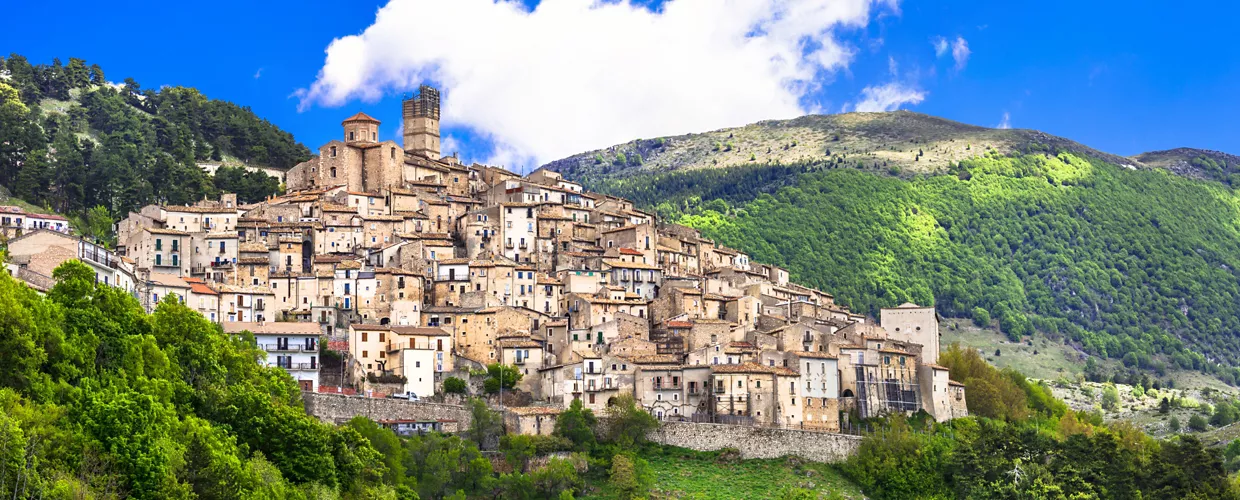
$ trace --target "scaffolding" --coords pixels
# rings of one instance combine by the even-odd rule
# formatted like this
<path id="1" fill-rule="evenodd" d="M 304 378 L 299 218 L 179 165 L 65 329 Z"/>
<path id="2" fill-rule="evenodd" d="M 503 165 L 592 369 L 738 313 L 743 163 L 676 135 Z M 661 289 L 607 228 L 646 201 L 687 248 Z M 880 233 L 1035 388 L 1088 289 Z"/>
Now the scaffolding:
<path id="1" fill-rule="evenodd" d="M 440 93 L 436 88 L 426 85 L 421 85 L 418 94 L 415 96 L 407 98 L 403 101 L 403 115 L 407 117 L 440 119 Z"/>
<path id="2" fill-rule="evenodd" d="M 920 401 L 920 390 L 915 371 L 906 366 L 884 368 L 877 365 L 856 365 L 856 404 L 859 418 L 869 418 L 895 412 L 907 413 L 916 411 L 921 408 Z"/>

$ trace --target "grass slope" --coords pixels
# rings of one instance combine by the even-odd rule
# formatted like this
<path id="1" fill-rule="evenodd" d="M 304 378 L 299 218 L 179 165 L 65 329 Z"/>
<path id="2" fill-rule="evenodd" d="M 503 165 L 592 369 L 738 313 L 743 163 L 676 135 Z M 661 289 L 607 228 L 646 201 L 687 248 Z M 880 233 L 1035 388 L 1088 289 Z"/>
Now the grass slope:
<path id="1" fill-rule="evenodd" d="M 654 477 L 653 498 L 714 499 L 761 499 L 776 498 L 788 488 L 803 488 L 816 494 L 819 498 L 836 499 L 859 499 L 864 497 L 859 488 L 848 480 L 832 465 L 803 461 L 794 458 L 759 460 L 721 461 L 717 452 L 701 452 L 675 447 L 650 447 L 641 457 L 649 462 Z M 593 492 L 579 497 L 585 499 L 611 500 L 618 497 L 605 482 L 595 482 Z"/>

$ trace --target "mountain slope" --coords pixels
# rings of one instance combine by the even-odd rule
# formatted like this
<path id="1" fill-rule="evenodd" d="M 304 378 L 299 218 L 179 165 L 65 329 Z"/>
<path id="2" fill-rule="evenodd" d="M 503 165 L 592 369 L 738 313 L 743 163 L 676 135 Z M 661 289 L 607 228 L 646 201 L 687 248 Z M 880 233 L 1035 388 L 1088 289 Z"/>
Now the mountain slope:
<path id="1" fill-rule="evenodd" d="M 878 171 L 898 170 L 910 173 L 944 173 L 955 162 L 982 154 L 991 148 L 1005 154 L 1022 151 L 1066 151 L 1099 158 L 1118 164 L 1140 164 L 1132 160 L 1101 152 L 1075 142 L 1033 130 L 984 128 L 908 111 L 887 113 L 850 113 L 834 115 L 811 115 L 793 119 L 764 121 L 742 127 L 649 140 L 638 140 L 604 149 L 587 152 L 549 163 L 548 167 L 573 177 L 586 179 L 596 176 L 624 176 L 672 170 L 715 168 L 756 164 L 785 164 L 809 162 L 825 162 Z"/>
<path id="2" fill-rule="evenodd" d="M 187 203 L 224 190 L 238 192 L 244 200 L 260 199 L 279 190 L 279 181 L 259 172 L 249 173 L 239 167 L 221 168 L 225 175 L 213 176 L 200 168 L 199 163 L 222 163 L 286 169 L 310 157 L 310 152 L 289 134 L 253 114 L 251 110 L 229 102 L 209 99 L 191 87 L 165 87 L 159 90 L 143 89 L 130 78 L 123 84 L 108 83 L 101 67 L 71 58 L 69 64 L 31 65 L 24 57 L 14 54 L 0 61 L 0 184 L 25 200 L 74 215 L 100 205 L 115 216 L 152 202 Z"/>
<path id="3" fill-rule="evenodd" d="M 1207 370 L 1234 384 L 1240 353 L 1240 198 L 1224 185 L 1174 175 L 1163 167 L 1099 152 L 1073 142 L 1032 131 L 987 130 L 906 112 L 886 116 L 848 115 L 756 124 L 742 129 L 666 139 L 643 165 L 602 164 L 586 153 L 549 165 L 585 182 L 589 188 L 629 198 L 669 219 L 701 229 L 707 236 L 751 254 L 755 259 L 787 267 L 794 278 L 835 293 L 838 299 L 867 314 L 906 301 L 936 304 L 945 315 L 995 322 L 1013 339 L 1035 332 L 1070 340 L 1091 353 L 1123 359 L 1128 366 L 1158 369 L 1169 365 Z M 859 125 L 833 130 L 850 149 L 793 163 L 769 164 L 759 159 L 724 168 L 704 168 L 700 159 L 720 152 L 689 156 L 690 144 L 731 133 L 734 140 L 777 137 L 801 122 L 840 124 L 855 119 Z M 890 163 L 874 165 L 867 155 L 888 155 Z M 660 140 L 649 140 L 618 146 L 617 152 Z M 919 144 L 925 155 L 909 154 L 908 144 Z M 910 121 L 916 126 L 904 129 L 890 124 Z"/>
<path id="4" fill-rule="evenodd" d="M 1149 152 L 1132 157 L 1132 159 L 1155 168 L 1163 168 L 1183 176 L 1198 179 L 1206 179 L 1224 182 L 1234 186 L 1240 185 L 1240 164 L 1240 156 L 1216 151 L 1191 148 L 1178 148 L 1170 150 Z"/>

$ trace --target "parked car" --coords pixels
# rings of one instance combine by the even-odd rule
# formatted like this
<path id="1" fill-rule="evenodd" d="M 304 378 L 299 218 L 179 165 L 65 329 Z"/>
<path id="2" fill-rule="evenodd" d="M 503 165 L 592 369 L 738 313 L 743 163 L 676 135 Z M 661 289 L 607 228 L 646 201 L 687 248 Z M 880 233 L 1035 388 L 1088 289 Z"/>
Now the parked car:
<path id="1" fill-rule="evenodd" d="M 402 393 L 394 394 L 388 397 L 395 399 L 402 399 L 407 400 L 413 402 L 417 402 L 421 400 L 418 395 L 412 392 L 406 392 Z"/>

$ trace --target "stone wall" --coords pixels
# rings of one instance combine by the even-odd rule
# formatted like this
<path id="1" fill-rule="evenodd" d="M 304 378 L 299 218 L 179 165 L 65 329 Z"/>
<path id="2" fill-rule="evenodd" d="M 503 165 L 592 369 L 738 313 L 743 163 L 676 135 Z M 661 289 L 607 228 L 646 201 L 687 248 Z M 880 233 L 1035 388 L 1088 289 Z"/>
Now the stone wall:
<path id="1" fill-rule="evenodd" d="M 743 458 L 776 458 L 792 455 L 808 460 L 831 463 L 843 461 L 857 452 L 862 438 L 850 435 L 798 430 L 735 425 L 677 422 L 665 422 L 656 430 L 651 431 L 646 437 L 653 442 L 702 451 L 714 451 L 725 448 L 737 448 Z"/>
<path id="2" fill-rule="evenodd" d="M 454 432 L 468 428 L 471 421 L 470 411 L 463 406 L 432 403 L 412 402 L 396 399 L 369 398 L 356 396 L 303 392 L 302 395 L 307 413 L 327 423 L 341 423 L 346 422 L 356 416 L 364 416 L 374 420 L 414 419 L 425 420 L 453 420 L 458 423 L 454 426 L 447 423 L 444 427 L 445 432 Z"/>

